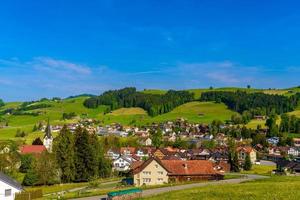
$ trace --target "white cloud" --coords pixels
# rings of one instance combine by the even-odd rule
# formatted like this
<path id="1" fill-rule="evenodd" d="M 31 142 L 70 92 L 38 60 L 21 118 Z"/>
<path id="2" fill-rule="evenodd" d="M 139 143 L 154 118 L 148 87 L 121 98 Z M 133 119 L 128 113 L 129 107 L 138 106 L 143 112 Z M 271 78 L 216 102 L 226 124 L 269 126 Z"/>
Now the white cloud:
<path id="1" fill-rule="evenodd" d="M 60 60 L 55 59 L 47 57 L 37 57 L 33 59 L 34 60 L 25 64 L 30 65 L 31 65 L 37 68 L 38 69 L 40 68 L 50 70 L 67 70 L 71 72 L 75 72 L 75 73 L 83 75 L 87 75 L 91 73 L 91 69 L 88 67 L 84 65 L 73 63 L 68 61 Z"/>

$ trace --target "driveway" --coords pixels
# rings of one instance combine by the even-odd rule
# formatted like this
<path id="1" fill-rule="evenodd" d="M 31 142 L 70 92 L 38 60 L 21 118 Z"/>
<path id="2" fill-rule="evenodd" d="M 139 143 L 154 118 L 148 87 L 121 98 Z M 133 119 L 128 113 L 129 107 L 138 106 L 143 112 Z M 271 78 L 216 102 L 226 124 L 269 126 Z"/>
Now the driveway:
<path id="1" fill-rule="evenodd" d="M 262 179 L 269 178 L 269 177 L 258 175 L 246 175 L 242 174 L 244 177 L 236 179 L 223 180 L 219 181 L 214 181 L 198 183 L 189 184 L 183 185 L 171 186 L 159 188 L 144 190 L 143 191 L 142 196 L 144 197 L 151 196 L 155 195 L 172 191 L 183 190 L 193 188 L 202 187 L 212 185 L 232 184 L 234 184 L 241 183 L 246 181 Z M 79 200 L 97 200 L 108 197 L 106 196 L 108 195 L 104 195 L 100 196 L 87 197 L 76 199 Z"/>

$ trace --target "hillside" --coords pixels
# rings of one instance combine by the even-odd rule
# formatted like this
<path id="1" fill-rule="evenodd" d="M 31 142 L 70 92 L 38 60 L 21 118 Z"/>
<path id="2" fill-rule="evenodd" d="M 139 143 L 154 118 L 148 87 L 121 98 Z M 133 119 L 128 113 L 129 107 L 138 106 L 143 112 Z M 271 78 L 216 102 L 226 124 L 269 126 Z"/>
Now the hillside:
<path id="1" fill-rule="evenodd" d="M 30 141 L 38 136 L 42 136 L 42 133 L 37 132 L 32 133 L 33 126 L 40 122 L 45 122 L 49 119 L 52 125 L 72 122 L 84 117 L 98 119 L 104 124 L 119 123 L 126 125 L 143 125 L 150 124 L 154 122 L 161 122 L 169 120 L 174 120 L 180 118 L 184 118 L 192 122 L 201 123 L 208 123 L 215 119 L 218 119 L 224 121 L 230 119 L 234 112 L 230 110 L 223 104 L 218 104 L 211 102 L 190 102 L 174 108 L 172 111 L 164 114 L 153 117 L 149 116 L 146 111 L 140 108 L 123 108 L 115 110 L 107 114 L 103 113 L 108 110 L 106 106 L 101 106 L 91 109 L 84 107 L 83 102 L 90 96 L 81 96 L 81 95 L 59 101 L 46 100 L 37 102 L 30 105 L 31 106 L 37 106 L 45 103 L 48 107 L 29 110 L 25 113 L 31 112 L 35 113 L 39 112 L 39 116 L 27 115 L 6 115 L 0 116 L 5 122 L 8 122 L 8 127 L 0 128 L 0 139 L 12 139 L 17 140 L 21 138 L 15 138 L 16 131 L 19 129 L 29 134 L 25 139 Z M 233 91 L 242 90 L 252 92 L 262 92 L 268 94 L 276 94 L 288 96 L 300 91 L 299 87 L 287 89 L 272 89 L 268 90 L 239 88 L 227 87 L 229 88 L 201 89 L 191 89 L 187 91 L 195 93 L 195 99 L 199 98 L 202 92 L 211 91 Z M 12 108 L 19 108 L 22 102 L 9 102 L 0 108 L 0 112 Z M 148 89 L 150 90 L 143 90 L 142 93 L 153 94 L 166 94 L 165 90 Z M 72 120 L 62 120 L 63 113 L 71 113 L 75 112 L 76 118 Z M 254 128 L 259 124 L 264 125 L 265 121 L 257 121 L 253 120 L 246 126 Z M 300 117 L 300 106 L 295 111 L 288 113 Z"/>
<path id="2" fill-rule="evenodd" d="M 67 99 L 60 101 L 49 101 L 51 100 L 35 103 L 34 105 L 42 104 L 46 104 L 51 106 L 51 107 L 36 109 L 32 110 L 32 112 L 40 112 L 41 114 L 37 116 L 25 115 L 6 115 L 2 117 L 7 121 L 9 126 L 5 128 L 0 129 L 0 139 L 18 139 L 14 137 L 16 133 L 17 129 L 19 129 L 29 134 L 32 130 L 34 125 L 40 122 L 45 122 L 49 119 L 51 124 L 62 124 L 67 122 L 62 119 L 62 113 L 69 113 L 74 112 L 78 116 L 84 116 L 92 118 L 97 118 L 105 111 L 105 106 L 101 106 L 96 109 L 88 109 L 83 106 L 83 102 L 87 97 L 79 97 L 77 98 L 73 98 Z M 21 103 L 8 103 L 5 107 L 5 109 L 14 107 L 14 108 L 18 107 Z"/>

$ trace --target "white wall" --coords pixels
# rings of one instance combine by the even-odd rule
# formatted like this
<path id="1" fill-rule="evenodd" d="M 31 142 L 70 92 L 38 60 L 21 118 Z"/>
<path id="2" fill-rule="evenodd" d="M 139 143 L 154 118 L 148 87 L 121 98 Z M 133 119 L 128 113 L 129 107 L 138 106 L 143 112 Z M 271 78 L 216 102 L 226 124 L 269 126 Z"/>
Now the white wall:
<path id="1" fill-rule="evenodd" d="M 14 200 L 15 194 L 16 193 L 21 192 L 21 191 L 17 189 L 12 187 L 9 185 L 5 183 L 0 180 L 0 199 L 3 200 Z M 11 196 L 5 197 L 5 190 L 7 189 L 11 189 Z"/>

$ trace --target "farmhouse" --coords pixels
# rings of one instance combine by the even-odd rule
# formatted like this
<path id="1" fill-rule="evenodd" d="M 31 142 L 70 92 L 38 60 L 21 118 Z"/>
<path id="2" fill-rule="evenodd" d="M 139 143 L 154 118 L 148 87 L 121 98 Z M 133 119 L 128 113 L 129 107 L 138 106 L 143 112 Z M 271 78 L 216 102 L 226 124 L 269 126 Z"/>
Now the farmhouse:
<path id="1" fill-rule="evenodd" d="M 251 163 L 253 163 L 254 164 L 257 159 L 256 152 L 256 150 L 249 146 L 244 146 L 246 147 L 238 147 L 237 149 L 239 160 L 244 161 L 245 161 L 246 157 L 246 155 L 249 155 L 250 157 Z"/>
<path id="2" fill-rule="evenodd" d="M 22 191 L 22 187 L 18 182 L 7 176 L 1 172 L 0 173 L 0 199 L 3 200 L 14 200 L 15 198 L 15 194 L 20 192 Z"/>
<path id="3" fill-rule="evenodd" d="M 133 175 L 134 183 L 136 186 L 147 185 L 157 185 L 165 183 L 174 182 L 190 181 L 211 180 L 218 180 L 223 179 L 223 175 L 215 170 L 212 162 L 204 160 L 161 160 L 155 157 L 151 157 L 151 158 L 143 162 L 139 161 L 133 163 L 131 167 L 132 169 L 131 171 Z"/>

